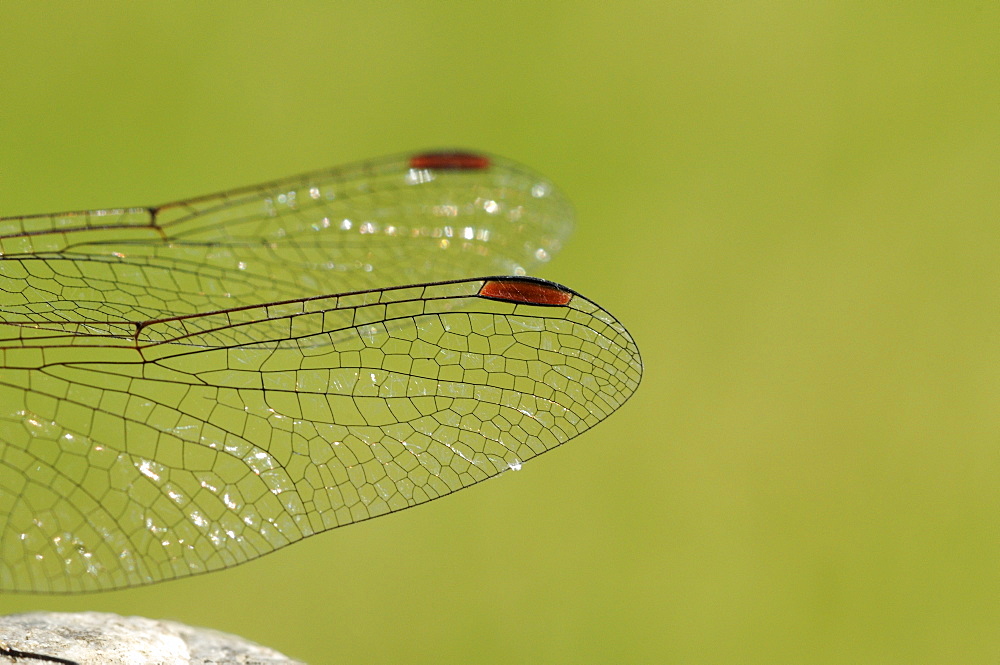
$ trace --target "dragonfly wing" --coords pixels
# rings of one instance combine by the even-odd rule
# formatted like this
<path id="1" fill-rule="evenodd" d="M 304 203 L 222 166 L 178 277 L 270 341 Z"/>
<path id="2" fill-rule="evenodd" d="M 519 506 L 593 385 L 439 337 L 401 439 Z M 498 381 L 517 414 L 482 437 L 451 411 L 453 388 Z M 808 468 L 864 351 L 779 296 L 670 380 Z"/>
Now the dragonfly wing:
<path id="1" fill-rule="evenodd" d="M 0 273 L 0 290 L 9 294 L 1 315 L 64 320 L 68 311 L 99 321 L 156 319 L 288 299 L 497 274 L 524 275 L 557 253 L 572 229 L 572 206 L 549 181 L 516 163 L 497 157 L 468 154 L 466 163 L 443 160 L 439 152 L 420 156 L 397 156 L 293 177 L 279 181 L 154 207 L 0 219 L 0 250 L 7 266 Z"/>
<path id="2" fill-rule="evenodd" d="M 4 434 L 0 479 L 0 588 L 11 591 L 77 592 L 121 588 L 230 567 L 319 532 L 417 505 L 500 474 L 588 429 L 619 407 L 636 389 L 642 372 L 638 352 L 628 332 L 609 314 L 579 294 L 535 279 L 493 279 L 450 282 L 294 301 L 134 324 L 90 324 L 83 338 L 77 323 L 23 328 L 5 340 L 6 362 L 0 385 L 0 421 Z"/>

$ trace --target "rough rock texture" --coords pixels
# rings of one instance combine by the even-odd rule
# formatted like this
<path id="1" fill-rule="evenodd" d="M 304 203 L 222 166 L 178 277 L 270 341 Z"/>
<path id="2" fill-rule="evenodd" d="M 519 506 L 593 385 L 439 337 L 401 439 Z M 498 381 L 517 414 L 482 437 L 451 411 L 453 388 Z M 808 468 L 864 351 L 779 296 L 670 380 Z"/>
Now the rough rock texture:
<path id="1" fill-rule="evenodd" d="M 72 613 L 35 612 L 0 617 L 0 664 L 13 663 L 28 665 L 35 663 L 74 663 L 80 665 L 140 665 L 144 664 L 183 665 L 189 664 L 206 665 L 238 664 L 243 665 L 285 665 L 299 663 L 271 649 L 257 645 L 240 637 L 208 629 L 191 627 L 175 622 L 94 612 Z"/>

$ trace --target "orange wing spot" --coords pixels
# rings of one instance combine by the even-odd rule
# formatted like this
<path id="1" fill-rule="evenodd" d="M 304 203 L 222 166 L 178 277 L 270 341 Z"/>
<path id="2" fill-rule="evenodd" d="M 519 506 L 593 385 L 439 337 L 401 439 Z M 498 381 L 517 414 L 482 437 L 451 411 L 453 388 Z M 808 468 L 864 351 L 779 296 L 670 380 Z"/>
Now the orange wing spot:
<path id="1" fill-rule="evenodd" d="M 565 306 L 572 300 L 573 294 L 552 284 L 526 280 L 511 279 L 513 280 L 492 280 L 486 281 L 480 290 L 479 295 L 486 298 L 511 302 L 539 305 L 560 306 Z"/>
<path id="2" fill-rule="evenodd" d="M 490 160 L 487 156 L 473 153 L 457 152 L 435 152 L 416 155 L 410 158 L 410 168 L 417 169 L 456 170 L 484 170 L 490 167 Z"/>

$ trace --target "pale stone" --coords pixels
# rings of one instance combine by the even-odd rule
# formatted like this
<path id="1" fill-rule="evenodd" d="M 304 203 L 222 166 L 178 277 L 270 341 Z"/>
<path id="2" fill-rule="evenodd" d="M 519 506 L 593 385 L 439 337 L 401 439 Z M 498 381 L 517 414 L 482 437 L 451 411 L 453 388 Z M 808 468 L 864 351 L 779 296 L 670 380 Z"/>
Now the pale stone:
<path id="1" fill-rule="evenodd" d="M 94 612 L 70 613 L 35 612 L 0 617 L 0 663 L 16 663 L 23 665 L 50 663 L 73 663 L 79 665 L 224 665 L 284 665 L 301 664 L 273 650 L 238 637 L 209 629 L 192 627 L 175 622 Z"/>

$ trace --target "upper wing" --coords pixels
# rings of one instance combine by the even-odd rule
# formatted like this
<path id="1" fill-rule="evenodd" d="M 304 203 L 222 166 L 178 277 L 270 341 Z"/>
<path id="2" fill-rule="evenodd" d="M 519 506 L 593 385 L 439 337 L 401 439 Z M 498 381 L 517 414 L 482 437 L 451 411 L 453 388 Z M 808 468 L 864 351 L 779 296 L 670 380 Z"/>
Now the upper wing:
<path id="1" fill-rule="evenodd" d="M 65 321 L 69 313 L 97 321 L 154 319 L 289 299 L 483 275 L 523 275 L 558 252 L 572 228 L 572 208 L 562 194 L 544 178 L 515 163 L 499 157 L 458 153 L 398 156 L 301 175 L 274 182 L 150 208 L 119 209 L 0 219 L 0 317 L 14 321 L 21 315 L 44 320 Z"/>

